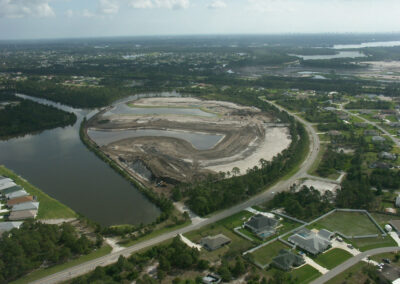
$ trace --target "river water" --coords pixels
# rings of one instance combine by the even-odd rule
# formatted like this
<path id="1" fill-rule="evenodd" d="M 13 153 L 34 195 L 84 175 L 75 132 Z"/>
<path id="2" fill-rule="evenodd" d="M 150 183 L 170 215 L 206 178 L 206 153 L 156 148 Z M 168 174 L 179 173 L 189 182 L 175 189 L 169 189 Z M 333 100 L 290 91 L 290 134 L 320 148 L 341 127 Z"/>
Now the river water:
<path id="1" fill-rule="evenodd" d="M 5 141 L 0 141 L 0 163 L 11 169 L 45 192 L 78 212 L 102 225 L 151 223 L 159 216 L 160 210 L 143 196 L 138 190 L 92 153 L 81 142 L 79 136 L 79 126 L 84 117 L 93 115 L 97 110 L 88 110 L 76 109 L 41 99 L 25 96 L 25 98 L 44 104 L 49 104 L 77 115 L 77 122 L 72 126 L 44 131 L 40 133 L 12 139 Z M 124 100 L 133 100 L 136 96 Z"/>

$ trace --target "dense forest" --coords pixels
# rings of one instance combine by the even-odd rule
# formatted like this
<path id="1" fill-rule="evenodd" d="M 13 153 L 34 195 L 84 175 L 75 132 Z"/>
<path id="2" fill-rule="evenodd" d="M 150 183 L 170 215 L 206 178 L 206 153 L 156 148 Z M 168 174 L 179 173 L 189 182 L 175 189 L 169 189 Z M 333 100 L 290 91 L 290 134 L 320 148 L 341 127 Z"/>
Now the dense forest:
<path id="1" fill-rule="evenodd" d="M 57 127 L 63 127 L 74 124 L 76 120 L 76 116 L 72 113 L 68 113 L 50 106 L 38 104 L 32 101 L 26 100 L 10 95 L 6 95 L 0 94 L 0 102 L 11 102 L 11 103 L 3 106 L 0 110 L 0 139 L 6 139 L 17 136 L 21 136 L 27 134 Z"/>
<path id="2" fill-rule="evenodd" d="M 175 237 L 170 244 L 161 245 L 155 246 L 145 252 L 134 254 L 127 258 L 121 256 L 116 263 L 105 267 L 98 267 L 92 272 L 86 275 L 76 278 L 70 282 L 74 284 L 103 283 L 130 283 L 134 282 L 140 284 L 159 283 L 169 277 L 171 283 L 202 283 L 202 276 L 192 277 L 195 279 L 189 279 L 185 280 L 178 277 L 184 272 L 192 270 L 199 275 L 204 275 L 205 271 L 210 270 L 217 272 L 221 277 L 224 282 L 228 282 L 244 274 L 247 269 L 245 264 L 241 258 L 237 257 L 231 265 L 224 262 L 215 267 L 210 267 L 210 263 L 206 260 L 200 258 L 200 253 L 196 248 L 191 248 L 182 242 L 179 237 Z M 158 263 L 153 275 L 144 272 L 147 267 Z"/>
<path id="3" fill-rule="evenodd" d="M 8 283 L 42 266 L 48 267 L 57 264 L 63 263 L 75 257 L 89 253 L 102 244 L 101 239 L 96 242 L 91 241 L 83 235 L 78 235 L 74 228 L 70 225 L 66 223 L 59 225 L 50 225 L 32 221 L 25 221 L 19 229 L 14 229 L 10 232 L 4 234 L 0 240 L 0 283 Z"/>

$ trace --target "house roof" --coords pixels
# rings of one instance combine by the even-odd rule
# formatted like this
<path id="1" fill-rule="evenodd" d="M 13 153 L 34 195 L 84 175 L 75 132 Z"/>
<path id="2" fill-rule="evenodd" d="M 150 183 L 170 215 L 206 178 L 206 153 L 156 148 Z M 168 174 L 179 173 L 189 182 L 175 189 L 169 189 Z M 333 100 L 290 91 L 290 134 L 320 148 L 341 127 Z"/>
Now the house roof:
<path id="1" fill-rule="evenodd" d="M 286 250 L 281 249 L 278 255 L 279 256 L 274 257 L 272 262 L 279 268 L 283 269 L 284 270 L 288 270 L 292 268 L 294 266 L 298 266 L 304 263 L 304 259 L 300 256 L 293 253 L 287 250 Z"/>
<path id="2" fill-rule="evenodd" d="M 22 203 L 29 202 L 35 200 L 32 198 L 34 197 L 29 195 L 27 196 L 23 196 L 8 200 L 7 205 L 8 206 L 10 207 L 11 206 Z"/>
<path id="3" fill-rule="evenodd" d="M 37 215 L 37 210 L 24 210 L 22 211 L 13 211 L 11 212 L 9 217 L 7 218 L 10 220 L 22 220 L 31 218 L 35 218 Z"/>
<path id="4" fill-rule="evenodd" d="M 23 190 L 23 188 L 21 186 L 17 185 L 12 187 L 11 187 L 3 190 L 2 193 L 4 194 L 8 194 L 16 191 Z"/>
<path id="5" fill-rule="evenodd" d="M 261 214 L 256 214 L 258 215 L 252 216 L 250 220 L 245 223 L 245 225 L 256 231 L 264 230 L 270 228 L 275 227 L 278 222 L 278 220 L 271 218 L 268 217 Z"/>
<path id="6" fill-rule="evenodd" d="M 0 222 L 0 235 L 5 232 L 9 231 L 15 228 L 19 228 L 23 222 Z"/>
<path id="7" fill-rule="evenodd" d="M 17 204 L 12 207 L 12 211 L 16 211 L 31 210 L 38 210 L 39 206 L 39 202 L 27 202 L 23 203 Z"/>
<path id="8" fill-rule="evenodd" d="M 15 186 L 17 185 L 12 181 L 8 181 L 6 182 L 5 182 L 1 184 L 0 185 L 0 191 L 1 191 L 8 188 Z"/>
<path id="9" fill-rule="evenodd" d="M 206 246 L 208 249 L 213 250 L 218 248 L 226 244 L 231 242 L 231 239 L 222 234 L 217 234 L 219 235 L 212 236 L 208 236 L 202 239 L 201 239 L 200 243 L 204 246 Z"/>
<path id="10" fill-rule="evenodd" d="M 330 240 L 331 238 L 331 237 L 335 234 L 325 229 L 321 229 L 318 233 L 319 236 L 325 239 Z"/>
<path id="11" fill-rule="evenodd" d="M 323 238 L 317 234 L 310 231 L 306 229 L 303 229 L 295 234 L 291 236 L 290 236 L 288 240 L 301 248 L 314 255 L 322 252 L 328 248 L 330 244 L 331 244 L 329 240 Z"/>
<path id="12" fill-rule="evenodd" d="M 13 180 L 9 178 L 3 177 L 0 179 L 0 185 L 10 182 L 13 182 Z"/>
<path id="13" fill-rule="evenodd" d="M 5 195 L 7 197 L 5 198 L 11 199 L 19 197 L 28 195 L 28 193 L 24 190 L 18 190 L 20 191 L 16 191 Z"/>

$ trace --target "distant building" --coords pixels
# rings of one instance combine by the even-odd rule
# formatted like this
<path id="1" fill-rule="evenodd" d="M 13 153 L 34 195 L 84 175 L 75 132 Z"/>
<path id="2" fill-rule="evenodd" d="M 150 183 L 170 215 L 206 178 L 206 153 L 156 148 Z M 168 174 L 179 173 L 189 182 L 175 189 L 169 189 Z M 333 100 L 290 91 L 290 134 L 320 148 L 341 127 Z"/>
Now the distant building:
<path id="1" fill-rule="evenodd" d="M 251 217 L 249 221 L 247 221 L 244 225 L 244 227 L 250 230 L 259 237 L 263 239 L 274 234 L 278 223 L 278 220 L 274 219 L 275 218 L 270 218 L 261 214 L 258 214 L 252 217 Z"/>
<path id="2" fill-rule="evenodd" d="M 397 159 L 397 155 L 395 154 L 394 154 L 387 152 L 380 152 L 379 154 L 379 158 L 383 159 L 392 160 L 393 160 L 393 161 Z"/>
<path id="3" fill-rule="evenodd" d="M 277 268 L 285 271 L 289 271 L 293 267 L 297 267 L 305 263 L 304 259 L 301 256 L 287 250 L 281 250 L 278 255 L 274 258 L 273 259 L 271 265 Z"/>
<path id="4" fill-rule="evenodd" d="M 331 130 L 327 133 L 331 136 L 340 136 L 341 134 L 341 132 L 336 130 Z"/>
<path id="5" fill-rule="evenodd" d="M 375 143 L 381 143 L 386 141 L 386 139 L 384 137 L 380 136 L 373 136 L 372 138 L 372 142 Z"/>
<path id="6" fill-rule="evenodd" d="M 23 222 L 0 222 L 0 236 L 5 232 L 7 232 L 15 228 L 19 229 Z"/>
<path id="7" fill-rule="evenodd" d="M 309 230 L 304 228 L 299 231 L 295 234 L 289 237 L 289 241 L 294 244 L 301 249 L 313 255 L 317 255 L 317 254 L 321 253 L 330 247 L 331 245 L 330 239 L 325 238 L 329 231 L 325 230 L 323 231 L 327 231 L 320 235 Z"/>
<path id="8" fill-rule="evenodd" d="M 24 210 L 22 211 L 12 211 L 9 216 L 8 218 L 10 221 L 23 220 L 28 219 L 32 219 L 36 218 L 37 214 L 37 210 Z"/>
<path id="9" fill-rule="evenodd" d="M 400 195 L 396 197 L 395 204 L 397 207 L 400 207 Z"/>
<path id="10" fill-rule="evenodd" d="M 364 133 L 364 135 L 369 136 L 377 136 L 379 133 L 375 130 L 365 130 Z"/>
<path id="11" fill-rule="evenodd" d="M 222 234 L 217 234 L 219 235 L 212 236 L 208 236 L 200 240 L 200 244 L 205 248 L 210 251 L 213 251 L 222 247 L 230 243 L 231 241 L 229 238 Z"/>
<path id="12" fill-rule="evenodd" d="M 207 284 L 217 284 L 221 282 L 221 278 L 217 276 L 212 274 L 208 274 L 208 275 L 203 277 L 202 279 L 202 283 Z"/>
<path id="13" fill-rule="evenodd" d="M 377 162 L 375 162 L 371 164 L 370 164 L 369 168 L 373 169 L 377 168 L 378 169 L 389 169 L 393 168 L 393 165 L 383 162 L 375 161 Z"/>

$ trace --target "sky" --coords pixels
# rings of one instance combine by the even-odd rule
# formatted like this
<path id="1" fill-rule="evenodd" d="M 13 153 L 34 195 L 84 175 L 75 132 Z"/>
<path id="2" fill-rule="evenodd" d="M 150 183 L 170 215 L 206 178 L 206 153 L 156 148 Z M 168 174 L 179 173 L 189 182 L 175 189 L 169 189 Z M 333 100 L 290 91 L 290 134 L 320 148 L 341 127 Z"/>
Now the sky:
<path id="1" fill-rule="evenodd" d="M 356 32 L 367 33 L 400 32 L 400 0 L 0 0 L 0 40 L 11 39 L 70 38 L 85 37 L 164 35 L 221 34 L 266 34 L 289 33 L 341 33 Z"/>

